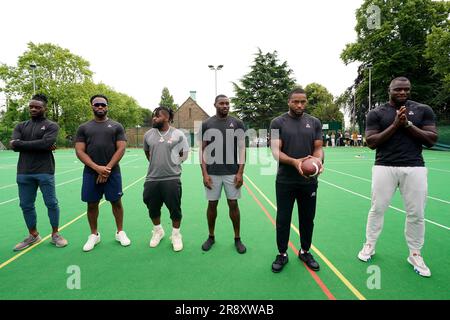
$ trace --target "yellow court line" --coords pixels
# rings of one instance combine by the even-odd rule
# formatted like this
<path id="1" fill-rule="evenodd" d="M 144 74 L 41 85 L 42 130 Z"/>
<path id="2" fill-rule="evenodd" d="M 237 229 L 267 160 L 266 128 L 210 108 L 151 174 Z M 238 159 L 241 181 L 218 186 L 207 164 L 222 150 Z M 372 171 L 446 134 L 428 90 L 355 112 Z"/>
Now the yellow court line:
<path id="1" fill-rule="evenodd" d="M 0 264 L 0 270 L 20 257 L 38 246 L 47 240 L 51 237 L 51 234 L 48 235 L 41 239 L 41 241 L 33 245 L 17 254 L 8 260 Z M 59 227 L 60 232 L 87 214 L 87 210 L 60 228 Z M 131 187 L 146 177 L 146 175 L 145 175 L 123 189 L 123 191 L 124 191 Z M 106 200 L 102 200 L 99 204 L 99 206 L 100 206 L 106 202 Z"/>
<path id="2" fill-rule="evenodd" d="M 325 256 L 324 254 L 313 245 L 311 245 L 312 250 L 322 259 L 325 263 L 335 274 L 359 300 L 367 300 L 351 283 Z M 252 185 L 259 193 L 273 208 L 273 209 L 277 210 L 277 208 L 270 200 L 257 186 L 245 173 L 244 176 Z M 299 231 L 296 226 L 291 223 L 291 228 L 299 235 L 300 235 Z"/>

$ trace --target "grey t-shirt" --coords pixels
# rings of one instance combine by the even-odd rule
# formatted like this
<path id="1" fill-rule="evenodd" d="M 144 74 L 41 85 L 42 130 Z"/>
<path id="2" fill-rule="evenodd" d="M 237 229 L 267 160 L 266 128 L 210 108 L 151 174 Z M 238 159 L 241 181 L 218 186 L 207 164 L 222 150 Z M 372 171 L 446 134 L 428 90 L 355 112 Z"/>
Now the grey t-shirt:
<path id="1" fill-rule="evenodd" d="M 181 164 L 180 152 L 186 153 L 189 152 L 189 146 L 186 137 L 183 132 L 171 126 L 167 132 L 161 132 L 154 127 L 145 133 L 143 144 L 144 150 L 149 152 L 150 156 L 147 176 L 145 181 L 158 181 L 179 179 L 182 171 Z"/>
<path id="2" fill-rule="evenodd" d="M 314 140 L 322 140 L 322 128 L 320 120 L 304 112 L 301 118 L 293 118 L 286 113 L 272 120 L 270 127 L 271 131 L 271 138 L 273 139 L 277 138 L 272 130 L 278 130 L 279 135 L 278 137 L 282 142 L 281 151 L 290 157 L 298 159 L 311 155 L 314 151 Z M 312 184 L 317 183 L 317 177 L 314 177 L 306 179 L 298 173 L 297 169 L 290 165 L 281 163 L 280 162 L 276 181 L 280 183 L 291 183 Z"/>
<path id="3" fill-rule="evenodd" d="M 86 145 L 86 152 L 93 161 L 98 165 L 104 166 L 108 164 L 117 149 L 116 144 L 117 141 L 126 141 L 125 131 L 122 125 L 115 121 L 109 119 L 104 122 L 96 122 L 94 119 L 79 126 L 76 136 L 76 142 L 84 142 Z M 120 172 L 120 168 L 118 164 L 111 170 L 111 173 Z M 95 173 L 95 171 L 85 165 L 84 172 Z"/>
<path id="4" fill-rule="evenodd" d="M 238 152 L 240 146 L 245 147 L 245 128 L 243 122 L 231 116 L 228 116 L 223 119 L 213 116 L 202 123 L 201 132 L 201 139 L 207 143 L 207 146 L 204 150 L 204 157 L 206 161 L 206 165 L 207 173 L 211 175 L 233 175 L 237 173 L 239 169 Z"/>

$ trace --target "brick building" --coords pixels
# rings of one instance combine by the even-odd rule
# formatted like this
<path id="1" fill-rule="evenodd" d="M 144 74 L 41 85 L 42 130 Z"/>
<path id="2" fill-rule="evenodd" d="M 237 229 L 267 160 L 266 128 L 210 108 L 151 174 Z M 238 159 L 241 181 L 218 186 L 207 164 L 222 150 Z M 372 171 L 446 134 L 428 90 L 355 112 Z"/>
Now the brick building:
<path id="1" fill-rule="evenodd" d="M 203 121 L 209 118 L 209 116 L 196 102 L 192 97 L 189 97 L 177 110 L 174 115 L 174 119 L 173 126 L 177 128 L 186 130 L 191 133 L 195 133 L 199 130 L 198 125 Z"/>
<path id="2" fill-rule="evenodd" d="M 190 136 L 187 137 L 193 147 L 195 140 L 194 135 L 198 132 L 201 122 L 209 118 L 209 115 L 195 102 L 195 92 L 191 92 L 191 96 L 174 112 L 174 120 L 171 125 L 178 129 L 182 129 L 189 132 Z M 136 127 L 126 129 L 126 134 L 128 141 L 128 146 L 133 147 L 142 147 L 144 133 L 151 129 L 149 127 Z"/>

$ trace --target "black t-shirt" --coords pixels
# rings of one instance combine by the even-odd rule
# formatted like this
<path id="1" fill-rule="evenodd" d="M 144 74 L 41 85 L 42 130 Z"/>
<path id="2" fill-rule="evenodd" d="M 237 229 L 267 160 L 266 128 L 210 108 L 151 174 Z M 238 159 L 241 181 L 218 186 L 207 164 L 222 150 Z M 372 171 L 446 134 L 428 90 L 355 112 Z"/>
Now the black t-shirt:
<path id="1" fill-rule="evenodd" d="M 211 175 L 233 175 L 237 173 L 239 169 L 238 156 L 238 146 L 241 146 L 245 148 L 245 130 L 243 122 L 231 116 L 228 116 L 223 119 L 214 116 L 202 122 L 201 135 L 201 139 L 207 143 L 207 146 L 204 151 L 204 157 L 206 160 L 206 165 L 207 173 Z"/>
<path id="2" fill-rule="evenodd" d="M 412 137 L 406 132 L 407 128 L 399 128 L 387 141 L 377 147 L 376 154 L 375 165 L 389 166 L 424 167 L 424 161 L 422 155 L 422 143 Z M 396 116 L 396 108 L 390 105 L 390 103 L 386 103 L 369 112 L 367 116 L 366 127 L 366 131 L 375 130 L 381 133 L 393 123 Z M 429 106 L 409 100 L 405 103 L 407 119 L 420 129 L 424 126 L 435 125 L 435 115 L 433 111 Z"/>
<path id="3" fill-rule="evenodd" d="M 321 123 L 317 118 L 305 113 L 299 118 L 293 118 L 287 113 L 286 113 L 272 120 L 270 127 L 271 139 L 276 139 L 278 131 L 278 136 L 282 143 L 281 151 L 290 157 L 298 159 L 314 154 L 314 144 L 315 140 L 322 140 L 322 128 Z M 317 183 L 317 177 L 305 178 L 299 174 L 297 169 L 290 165 L 279 163 L 277 177 L 276 181 L 279 183 L 289 183 L 312 184 Z"/>
<path id="4" fill-rule="evenodd" d="M 55 170 L 55 162 L 52 151 L 50 149 L 52 145 L 56 142 L 59 127 L 56 123 L 44 118 L 37 119 L 32 119 L 18 124 L 14 129 L 12 137 L 13 140 L 20 139 L 20 141 L 15 141 L 13 150 L 20 152 L 19 159 L 17 166 L 17 174 L 40 174 L 38 173 L 54 174 Z"/>
<path id="5" fill-rule="evenodd" d="M 94 119 L 79 126 L 76 136 L 76 142 L 84 142 L 86 145 L 86 152 L 93 161 L 98 165 L 104 166 L 107 165 L 116 151 L 116 141 L 126 141 L 125 131 L 122 125 L 115 121 L 109 119 L 104 122 L 96 122 Z M 84 172 L 94 173 L 96 172 L 87 166 L 85 166 Z M 120 172 L 120 168 L 118 164 L 110 172 Z"/>

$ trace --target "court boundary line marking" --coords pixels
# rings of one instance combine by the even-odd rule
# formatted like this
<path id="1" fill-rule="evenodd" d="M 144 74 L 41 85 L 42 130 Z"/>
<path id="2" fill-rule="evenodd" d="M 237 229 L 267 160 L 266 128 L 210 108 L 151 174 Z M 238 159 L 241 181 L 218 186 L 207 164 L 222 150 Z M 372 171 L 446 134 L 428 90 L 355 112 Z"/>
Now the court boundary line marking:
<path id="1" fill-rule="evenodd" d="M 21 251 L 20 252 L 1 264 L 0 265 L 0 270 L 2 269 L 11 263 L 38 246 L 43 243 L 51 237 L 51 233 L 43 238 L 37 243 Z M 60 226 L 59 231 L 63 230 L 75 222 L 83 217 L 87 214 L 87 210 L 69 222 L 65 224 L 61 227 Z M 148 175 L 145 175 L 133 182 L 123 189 L 123 192 L 136 184 L 146 177 Z M 99 204 L 99 207 L 107 201 L 103 199 Z"/>
<path id="2" fill-rule="evenodd" d="M 56 185 L 55 184 L 55 188 L 61 186 L 75 181 L 78 180 L 82 179 L 82 175 L 81 177 L 75 178 L 74 179 L 63 182 Z M 6 204 L 14 201 L 19 200 L 19 197 L 15 197 L 17 198 L 10 199 L 3 202 L 0 202 L 0 205 Z M 134 159 L 132 160 L 127 162 L 122 165 L 125 165 L 129 163 L 134 162 L 140 159 Z M 42 193 L 40 189 L 39 187 L 37 191 L 40 193 Z M 15 185 L 17 186 L 17 182 Z"/>
<path id="3" fill-rule="evenodd" d="M 78 167 L 80 168 L 76 168 L 61 172 L 54 174 L 55 177 L 69 172 L 81 169 L 83 169 L 83 167 Z M 17 186 L 17 183 L 13 183 L 15 184 L 12 184 L 0 187 L 0 190 L 5 189 L 9 187 Z"/>
<path id="4" fill-rule="evenodd" d="M 344 175 L 349 176 L 354 178 L 359 179 L 363 181 L 370 182 L 371 184 L 372 180 L 357 176 L 343 172 L 333 169 L 328 168 L 325 170 L 338 173 Z M 434 197 L 430 196 L 427 195 L 427 198 L 431 199 L 448 204 L 450 204 L 450 201 L 448 201 Z"/>
<path id="5" fill-rule="evenodd" d="M 335 296 L 334 296 L 328 288 L 317 274 L 317 273 L 312 270 L 305 265 L 307 264 L 299 259 L 303 264 L 312 277 L 328 298 L 330 300 L 336 300 Z M 273 218 L 268 212 L 266 208 L 264 206 L 259 200 L 253 192 L 248 186 L 245 182 L 243 184 L 251 196 L 260 207 L 263 211 L 274 227 L 276 227 L 276 223 Z M 299 251 L 291 241 L 289 240 L 288 244 L 289 246 L 294 252 L 297 258 Z"/>
<path id="6" fill-rule="evenodd" d="M 367 300 L 352 284 L 331 262 L 325 255 L 312 244 L 311 248 L 325 263 L 332 271 L 356 297 L 360 300 Z M 277 208 L 268 198 L 256 185 L 248 176 L 246 173 L 244 176 L 269 204 L 275 211 Z M 299 236 L 300 233 L 296 226 L 291 223 L 291 227 Z"/>
<path id="7" fill-rule="evenodd" d="M 327 181 L 321 178 L 320 177 L 319 182 L 323 182 L 334 187 L 342 190 L 357 196 L 361 197 L 370 201 L 371 201 L 371 198 L 366 196 L 350 190 L 343 187 L 339 186 Z M 424 221 L 430 223 L 447 230 L 450 230 L 450 227 L 448 227 L 444 225 L 442 225 L 434 221 L 424 218 Z M 399 212 L 406 214 L 406 211 L 403 210 L 399 208 L 389 205 L 389 208 L 393 209 Z"/>

